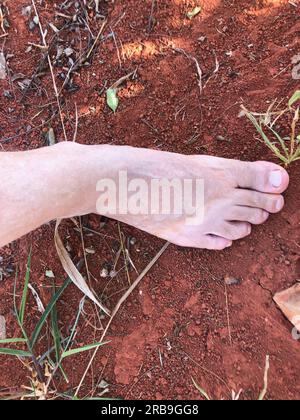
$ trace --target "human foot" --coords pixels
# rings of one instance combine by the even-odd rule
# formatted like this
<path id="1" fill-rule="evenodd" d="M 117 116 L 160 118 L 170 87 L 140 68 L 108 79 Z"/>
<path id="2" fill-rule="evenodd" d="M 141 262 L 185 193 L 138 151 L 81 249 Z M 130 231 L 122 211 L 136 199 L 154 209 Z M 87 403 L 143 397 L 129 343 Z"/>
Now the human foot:
<path id="1" fill-rule="evenodd" d="M 205 156 L 188 156 L 157 151 L 124 147 L 106 146 L 92 147 L 80 156 L 86 155 L 85 163 L 86 168 L 82 170 L 81 181 L 89 175 L 84 184 L 84 195 L 88 194 L 87 202 L 93 205 L 84 212 L 95 212 L 95 190 L 91 190 L 99 180 L 99 172 L 94 165 L 103 165 L 100 172 L 103 178 L 103 169 L 108 178 L 118 182 L 118 173 L 126 170 L 129 180 L 142 179 L 148 184 L 154 179 L 199 179 L 204 181 L 204 217 L 201 224 L 192 226 L 186 223 L 186 214 L 178 215 L 170 214 L 166 215 L 140 214 L 122 214 L 118 211 L 110 216 L 180 246 L 220 250 L 230 247 L 234 240 L 238 240 L 247 236 L 251 233 L 251 225 L 258 225 L 264 223 L 271 213 L 277 213 L 281 211 L 284 205 L 284 199 L 281 194 L 286 190 L 289 184 L 289 177 L 286 171 L 279 166 L 268 162 L 258 162 L 252 163 Z M 98 206 L 97 213 L 104 214 Z M 117 203 L 118 209 L 121 203 Z"/>

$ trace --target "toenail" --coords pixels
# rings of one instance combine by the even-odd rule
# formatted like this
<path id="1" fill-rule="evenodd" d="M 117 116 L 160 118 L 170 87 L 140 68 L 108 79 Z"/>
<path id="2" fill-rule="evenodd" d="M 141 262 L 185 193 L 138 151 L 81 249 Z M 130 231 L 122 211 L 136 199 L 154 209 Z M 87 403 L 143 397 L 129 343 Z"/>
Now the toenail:
<path id="1" fill-rule="evenodd" d="M 282 208 L 283 206 L 282 200 L 278 200 L 276 204 L 276 208 L 279 212 Z"/>
<path id="2" fill-rule="evenodd" d="M 270 182 L 273 187 L 277 188 L 281 186 L 282 182 L 282 175 L 281 171 L 278 170 L 276 171 L 271 172 L 270 177 Z"/>

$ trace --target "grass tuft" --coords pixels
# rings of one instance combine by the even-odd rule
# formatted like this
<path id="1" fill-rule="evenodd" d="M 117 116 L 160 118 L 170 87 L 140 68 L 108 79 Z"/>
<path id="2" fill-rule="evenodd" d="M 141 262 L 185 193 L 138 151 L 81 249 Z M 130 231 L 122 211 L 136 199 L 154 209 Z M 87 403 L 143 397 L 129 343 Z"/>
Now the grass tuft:
<path id="1" fill-rule="evenodd" d="M 80 353 L 89 351 L 101 347 L 107 343 L 103 342 L 88 344 L 79 348 L 70 348 L 73 343 L 76 329 L 83 307 L 84 299 L 81 301 L 75 323 L 68 338 L 62 339 L 58 324 L 57 302 L 66 289 L 72 282 L 69 277 L 57 291 L 53 286 L 52 297 L 45 310 L 38 322 L 30 339 L 25 327 L 26 309 L 28 302 L 28 289 L 30 284 L 31 262 L 31 250 L 28 257 L 25 277 L 20 305 L 17 309 L 16 279 L 14 289 L 14 308 L 15 316 L 22 333 L 22 337 L 0 340 L 0 346 L 5 346 L 0 349 L 0 354 L 18 358 L 25 367 L 27 367 L 31 374 L 29 387 L 23 387 L 29 392 L 19 397 L 22 399 L 46 399 L 49 394 L 53 394 L 49 387 L 58 369 L 62 372 L 64 379 L 68 384 L 68 379 L 62 367 L 62 362 L 66 359 Z M 41 337 L 41 333 L 48 320 L 49 316 L 51 318 L 52 346 L 43 356 L 37 356 L 35 348 Z M 26 350 L 8 347 L 6 345 L 19 344 L 27 347 Z"/>
<path id="2" fill-rule="evenodd" d="M 300 89 L 293 94 L 284 110 L 278 110 L 278 108 L 282 102 L 274 101 L 265 113 L 256 113 L 248 110 L 242 105 L 242 115 L 247 117 L 254 126 L 266 145 L 279 160 L 283 162 L 286 167 L 292 163 L 300 159 L 300 130 L 297 135 L 297 126 L 299 122 L 300 114 L 300 109 L 299 105 L 300 97 Z M 284 117 L 291 119 L 291 126 L 290 135 L 287 137 L 283 137 L 279 134 L 276 124 Z"/>

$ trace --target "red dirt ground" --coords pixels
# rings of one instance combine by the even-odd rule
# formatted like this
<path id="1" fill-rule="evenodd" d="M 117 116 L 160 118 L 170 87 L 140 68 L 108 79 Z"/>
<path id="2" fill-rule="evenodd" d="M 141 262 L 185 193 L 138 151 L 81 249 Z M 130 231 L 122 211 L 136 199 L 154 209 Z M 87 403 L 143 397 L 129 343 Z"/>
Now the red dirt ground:
<path id="1" fill-rule="evenodd" d="M 91 66 L 82 69 L 73 81 L 81 88 L 75 93 L 64 93 L 64 112 L 68 134 L 72 138 L 75 118 L 74 103 L 79 107 L 78 142 L 88 144 L 126 144 L 189 154 L 200 153 L 252 161 L 273 158 L 264 145 L 257 141 L 253 128 L 246 120 L 237 118 L 242 100 L 250 109 L 265 111 L 274 98 L 289 98 L 300 84 L 291 77 L 291 60 L 300 50 L 299 4 L 286 1 L 222 0 L 158 0 L 154 12 L 154 27 L 147 33 L 152 0 L 118 0 L 113 2 L 100 2 L 100 9 L 112 26 L 121 18 L 115 29 L 122 63 L 120 67 L 114 40 L 110 38 L 100 44 Z M 286 208 L 280 215 L 272 217 L 268 223 L 254 229 L 252 236 L 221 253 L 170 247 L 120 311 L 108 333 L 110 344 L 100 350 L 82 389 L 82 395 L 88 394 L 101 378 L 111 384 L 109 396 L 136 399 L 196 399 L 201 398 L 192 383 L 192 376 L 214 399 L 229 399 L 232 391 L 243 389 L 242 399 L 257 399 L 262 386 L 266 354 L 271 356 L 268 399 L 300 399 L 300 366 L 299 343 L 292 338 L 291 326 L 273 302 L 273 294 L 292 285 L 300 278 L 299 205 L 300 164 L 296 163 L 290 168 L 291 186 L 286 196 Z M 27 92 L 24 102 L 17 82 L 0 81 L 0 141 L 4 151 L 33 149 L 46 144 L 44 133 L 48 128 L 31 130 L 47 120 L 56 109 L 50 77 L 48 70 L 40 83 L 40 89 Z M 45 276 L 45 269 L 55 272 L 57 285 L 61 285 L 65 276 L 53 245 L 53 222 L 0 251 L 5 275 L 0 285 L 0 314 L 6 317 L 9 338 L 19 333 L 12 311 L 14 270 L 19 267 L 22 280 L 29 248 L 33 247 L 31 282 L 38 291 L 45 305 L 50 299 L 51 283 Z M 10 11 L 8 37 L 0 39 L 5 54 L 13 54 L 8 63 L 13 74 L 22 73 L 30 77 L 39 62 L 41 51 L 35 47 L 27 54 L 28 42 L 41 43 L 38 30 L 29 31 L 26 18 L 20 14 L 29 1 L 16 0 L 7 4 Z M 108 281 L 99 277 L 102 266 L 114 260 L 118 231 L 116 223 L 110 221 L 102 227 L 99 216 L 90 215 L 84 223 L 108 237 L 86 236 L 86 247 L 94 246 L 96 253 L 88 256 L 93 287 L 100 296 Z M 162 246 L 164 242 L 123 225 L 124 236 L 137 238 L 137 242 L 131 249 L 131 257 L 140 273 Z M 14 359 L 0 356 L 0 389 L 15 389 L 28 383 L 26 369 Z M 59 304 L 59 319 L 62 333 L 66 335 L 75 318 L 82 293 L 70 285 Z M 105 106 L 104 88 L 137 68 L 137 79 L 127 83 L 121 91 L 121 105 L 115 117 Z M 77 346 L 98 340 L 102 332 L 93 328 L 97 322 L 93 306 L 88 303 L 78 329 Z M 71 382 L 67 387 L 59 377 L 56 381 L 57 390 L 69 391 L 78 384 L 89 360 L 89 354 L 80 354 L 65 366 Z M 70 222 L 64 222 L 61 234 L 65 243 L 69 242 L 75 262 L 82 257 L 80 238 Z M 127 283 L 123 272 L 106 287 L 107 305 L 113 308 Z M 61 26 L 65 19 L 54 16 L 57 1 L 43 1 L 39 8 L 43 25 L 51 21 Z M 199 60 L 207 85 L 200 96 L 195 63 L 171 48 L 181 48 Z M 228 287 L 229 315 L 232 340 L 230 344 L 224 283 L 226 275 L 241 279 L 240 285 Z M 40 316 L 32 299 L 25 326 L 31 331 Z M 190 21 L 184 17 L 197 3 L 203 6 L 202 14 Z M 51 124 L 58 138 L 63 139 L 59 118 L 55 117 Z M 90 26 L 96 34 L 101 25 L 90 10 Z M 49 334 L 47 330 L 40 345 L 41 351 L 48 346 Z M 13 89 L 14 99 L 6 99 L 1 92 Z M 220 64 L 219 72 L 212 76 L 216 56 Z M 31 120 L 41 110 L 40 105 L 50 104 L 42 114 Z M 71 37 L 76 40 L 74 48 L 79 46 L 79 34 L 74 32 Z M 188 141 L 196 134 L 196 141 Z"/>

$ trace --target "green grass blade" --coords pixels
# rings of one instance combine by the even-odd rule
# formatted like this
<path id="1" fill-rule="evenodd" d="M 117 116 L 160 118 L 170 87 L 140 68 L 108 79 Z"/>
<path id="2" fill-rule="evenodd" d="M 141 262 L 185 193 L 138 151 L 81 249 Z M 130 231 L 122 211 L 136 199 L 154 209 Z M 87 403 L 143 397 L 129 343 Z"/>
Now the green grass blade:
<path id="1" fill-rule="evenodd" d="M 82 313 L 85 301 L 85 295 L 80 302 L 76 318 L 74 323 L 68 340 L 66 345 L 64 349 L 64 353 L 66 352 L 71 344 L 76 332 L 77 327 L 81 314 Z"/>
<path id="2" fill-rule="evenodd" d="M 56 304 L 56 303 L 66 289 L 71 283 L 71 279 L 69 277 L 64 283 L 61 288 L 57 291 L 46 308 L 44 313 L 38 323 L 32 335 L 30 343 L 31 343 L 31 348 L 33 348 L 37 341 L 41 331 L 43 327 L 46 322 L 48 317 Z"/>
<path id="3" fill-rule="evenodd" d="M 291 108 L 296 102 L 300 100 L 300 90 L 297 90 L 290 99 L 289 102 L 289 108 Z"/>
<path id="4" fill-rule="evenodd" d="M 82 399 L 85 401 L 119 401 L 119 399 L 117 398 L 112 398 L 96 397 L 87 397 Z"/>
<path id="5" fill-rule="evenodd" d="M 196 389 L 198 390 L 202 397 L 203 397 L 208 401 L 210 401 L 211 400 L 207 393 L 199 386 L 193 378 L 192 377 L 192 381 Z"/>
<path id="6" fill-rule="evenodd" d="M 88 351 L 102 346 L 108 343 L 109 342 L 105 342 L 101 343 L 97 343 L 84 346 L 83 347 L 70 350 L 66 351 L 62 354 L 62 359 L 72 356 L 76 354 Z"/>
<path id="7" fill-rule="evenodd" d="M 287 159 L 289 159 L 290 155 L 289 156 L 289 152 L 284 140 L 281 137 L 272 127 L 269 127 L 272 132 L 275 136 L 279 142 L 281 146 L 285 153 Z"/>
<path id="8" fill-rule="evenodd" d="M 26 270 L 25 281 L 23 291 L 22 298 L 20 306 L 19 315 L 19 321 L 22 326 L 24 322 L 26 303 L 27 303 L 28 287 L 30 276 L 31 264 L 32 250 L 30 250 L 28 258 Z"/>
<path id="9" fill-rule="evenodd" d="M 291 157 L 290 161 L 293 162 L 299 160 L 300 156 L 300 145 L 296 150 L 296 151 L 292 157 Z"/>
<path id="10" fill-rule="evenodd" d="M 263 139 L 265 143 L 279 159 L 286 163 L 287 161 L 287 159 L 281 154 L 279 149 L 271 142 L 265 133 L 263 129 L 256 119 L 250 112 L 246 112 L 246 115 L 255 127 L 256 129 Z"/>
<path id="11" fill-rule="evenodd" d="M 5 355 L 9 355 L 17 357 L 32 357 L 32 354 L 29 352 L 24 351 L 22 350 L 18 350 L 7 348 L 0 348 L 0 354 Z"/>
<path id="12" fill-rule="evenodd" d="M 68 377 L 67 376 L 60 363 L 62 346 L 61 340 L 61 336 L 58 325 L 58 318 L 56 304 L 55 304 L 51 312 L 51 316 L 52 334 L 54 342 L 54 346 L 53 350 L 55 351 L 55 363 L 58 364 L 60 370 L 66 382 L 69 383 Z M 55 288 L 55 286 L 53 283 L 53 296 L 54 296 L 56 292 Z"/>
<path id="13" fill-rule="evenodd" d="M 70 395 L 66 393 L 57 393 L 58 396 L 67 400 L 82 401 L 94 401 L 92 400 L 99 401 L 120 401 L 120 398 L 116 398 L 94 397 L 89 397 L 79 398 L 79 397 L 74 395 Z"/>
<path id="14" fill-rule="evenodd" d="M 61 348 L 61 338 L 59 329 L 58 325 L 58 321 L 56 303 L 55 303 L 51 311 L 51 318 L 52 332 L 54 343 L 56 362 L 59 362 L 60 358 Z M 56 290 L 55 291 L 55 287 L 53 284 L 53 296 L 55 296 Z"/>
<path id="15" fill-rule="evenodd" d="M 6 344 L 11 344 L 22 343 L 26 343 L 26 339 L 22 338 L 11 338 L 13 339 L 8 339 L 0 340 L 0 343 L 1 345 Z"/>

